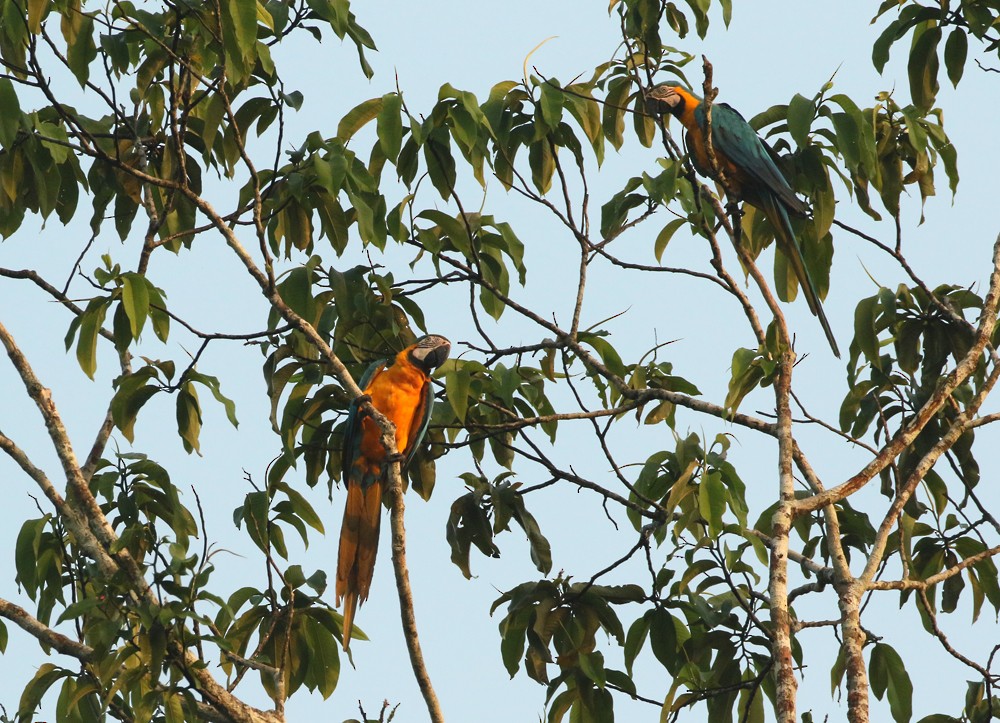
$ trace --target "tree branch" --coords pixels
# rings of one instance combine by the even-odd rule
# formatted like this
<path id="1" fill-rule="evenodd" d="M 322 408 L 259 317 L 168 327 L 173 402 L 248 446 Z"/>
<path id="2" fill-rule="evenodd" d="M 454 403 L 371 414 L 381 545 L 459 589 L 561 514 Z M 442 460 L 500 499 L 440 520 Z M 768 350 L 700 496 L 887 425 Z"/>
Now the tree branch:
<path id="1" fill-rule="evenodd" d="M 398 459 L 389 464 L 388 492 L 391 503 L 390 513 L 392 558 L 400 607 L 401 622 L 409 654 L 411 667 L 425 702 L 432 723 L 443 723 L 444 717 L 425 664 L 420 645 L 416 623 L 416 618 L 406 559 L 406 535 L 404 522 L 405 508 L 400 464 Z M 396 446 L 394 429 L 383 430 L 382 441 L 385 447 L 394 450 Z"/>
<path id="2" fill-rule="evenodd" d="M 9 620 L 34 637 L 45 646 L 53 649 L 62 654 L 75 658 L 82 663 L 91 662 L 94 658 L 94 649 L 82 643 L 73 640 L 47 626 L 19 606 L 4 599 L 0 599 L 0 616 Z"/>

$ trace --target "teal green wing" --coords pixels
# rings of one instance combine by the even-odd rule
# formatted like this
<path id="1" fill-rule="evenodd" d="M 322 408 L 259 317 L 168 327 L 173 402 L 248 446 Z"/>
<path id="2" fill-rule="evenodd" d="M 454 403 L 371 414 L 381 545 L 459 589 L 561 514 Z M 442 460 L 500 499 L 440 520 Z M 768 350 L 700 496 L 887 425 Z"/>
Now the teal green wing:
<path id="1" fill-rule="evenodd" d="M 713 146 L 747 174 L 753 185 L 753 190 L 758 196 L 768 191 L 772 193 L 795 213 L 808 213 L 807 205 L 797 197 L 787 180 L 772 158 L 772 153 L 740 113 L 725 103 L 719 103 L 712 106 L 712 136 Z M 705 123 L 704 106 L 699 106 L 696 112 L 696 119 L 704 129 Z"/>
<path id="2" fill-rule="evenodd" d="M 741 170 L 745 176 L 742 190 L 745 200 L 762 209 L 773 227 L 778 245 L 791 266 L 805 295 L 811 312 L 818 317 L 834 354 L 839 357 L 839 350 L 814 283 L 805 264 L 800 246 L 790 222 L 788 211 L 800 214 L 808 213 L 808 206 L 798 197 L 774 161 L 773 153 L 741 115 L 727 104 L 713 104 L 712 119 L 712 137 L 714 148 Z M 704 130 L 705 122 L 704 105 L 698 107 L 695 117 Z"/>
<path id="3" fill-rule="evenodd" d="M 835 355 L 839 358 L 840 352 L 831 327 L 823 309 L 819 294 L 808 270 L 785 207 L 774 194 L 763 194 L 761 208 L 771 223 L 778 246 L 790 265 L 806 298 L 810 310 L 819 320 L 825 335 Z"/>
<path id="4" fill-rule="evenodd" d="M 342 479 L 345 485 L 349 478 L 355 461 L 360 453 L 361 435 L 361 416 L 358 404 L 355 399 L 349 406 L 345 428 L 342 449 Z M 375 376 L 385 368 L 387 360 L 383 359 L 372 363 L 366 370 L 359 381 L 359 386 L 362 391 L 366 390 Z M 355 480 L 361 485 L 367 487 L 364 480 Z"/>
<path id="5" fill-rule="evenodd" d="M 434 402 L 433 385 L 428 381 L 421 390 L 421 397 L 417 406 L 417 411 L 414 416 L 407 447 L 402 453 L 404 457 L 403 468 L 408 465 L 425 436 L 431 418 Z"/>

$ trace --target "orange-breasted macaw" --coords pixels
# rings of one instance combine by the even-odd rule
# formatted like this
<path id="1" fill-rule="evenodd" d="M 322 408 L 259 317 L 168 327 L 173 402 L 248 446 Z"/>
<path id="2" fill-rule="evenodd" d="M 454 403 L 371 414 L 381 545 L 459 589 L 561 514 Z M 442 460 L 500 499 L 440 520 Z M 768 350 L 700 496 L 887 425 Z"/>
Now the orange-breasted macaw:
<path id="1" fill-rule="evenodd" d="M 347 498 L 340 537 L 336 589 L 337 605 L 344 601 L 344 648 L 349 649 L 353 621 L 358 604 L 368 598 L 377 553 L 383 490 L 388 471 L 385 449 L 381 442 L 381 431 L 370 415 L 365 415 L 356 400 L 349 409 L 343 447 L 343 479 L 347 487 Z M 448 358 L 451 343 L 443 336 L 427 335 L 402 350 L 391 361 L 383 360 L 373 363 L 364 374 L 359 385 L 374 407 L 396 426 L 396 443 L 404 470 L 426 432 L 434 401 L 430 374 Z"/>
<path id="2" fill-rule="evenodd" d="M 764 212 L 773 227 L 778 246 L 790 264 L 804 293 L 811 312 L 818 317 L 834 354 L 839 357 L 840 353 L 814 284 L 805 263 L 788 214 L 807 215 L 809 207 L 798 198 L 772 157 L 773 152 L 739 113 L 726 103 L 712 103 L 712 144 L 718 168 L 725 177 L 728 192 L 735 201 L 744 200 Z M 675 83 L 665 83 L 655 86 L 647 95 L 648 99 L 664 104 L 668 112 L 678 118 L 687 130 L 686 142 L 695 170 L 702 175 L 718 179 L 709 158 L 705 141 L 706 115 L 703 100 Z"/>

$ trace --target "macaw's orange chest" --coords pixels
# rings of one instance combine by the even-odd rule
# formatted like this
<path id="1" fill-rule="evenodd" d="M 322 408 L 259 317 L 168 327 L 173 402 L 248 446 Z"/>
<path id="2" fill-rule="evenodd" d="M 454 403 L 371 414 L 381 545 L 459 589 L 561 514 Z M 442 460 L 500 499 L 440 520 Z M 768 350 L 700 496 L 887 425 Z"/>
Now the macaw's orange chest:
<path id="1" fill-rule="evenodd" d="M 409 363 L 397 361 L 374 376 L 365 391 L 371 398 L 373 406 L 394 423 L 396 430 L 397 451 L 405 454 L 421 426 L 429 377 L 418 368 Z M 380 440 L 380 431 L 376 423 L 368 416 L 362 419 L 361 453 L 370 462 L 380 462 L 386 455 Z"/>
<path id="2" fill-rule="evenodd" d="M 708 155 L 705 132 L 696 115 L 697 100 L 690 97 L 679 117 L 687 132 L 685 138 L 688 151 L 692 156 L 696 171 L 703 175 L 719 180 Z M 748 178 L 744 170 L 739 167 L 727 156 L 719 150 L 718 144 L 714 142 L 717 137 L 713 126 L 713 150 L 719 170 L 725 175 L 728 186 L 728 191 L 738 198 L 743 197 L 743 188 L 748 182 Z"/>
<path id="3" fill-rule="evenodd" d="M 713 149 L 718 167 L 725 176 L 729 191 L 738 198 L 743 198 L 743 188 L 747 181 L 747 177 L 744 171 L 733 163 L 725 154 L 719 151 L 718 147 L 713 145 Z M 697 171 L 706 176 L 719 180 L 710 161 L 704 140 L 705 136 L 704 132 L 699 128 L 697 133 L 689 132 L 686 138 L 688 149 L 692 155 Z"/>

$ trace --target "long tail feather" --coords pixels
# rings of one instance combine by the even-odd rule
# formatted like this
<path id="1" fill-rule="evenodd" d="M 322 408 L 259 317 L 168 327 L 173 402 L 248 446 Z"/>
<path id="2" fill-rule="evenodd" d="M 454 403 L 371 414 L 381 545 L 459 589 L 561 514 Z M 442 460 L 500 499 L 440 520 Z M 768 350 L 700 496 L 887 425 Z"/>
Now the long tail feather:
<path id="1" fill-rule="evenodd" d="M 781 202 L 770 194 L 764 194 L 761 204 L 774 229 L 778 245 L 790 264 L 806 298 L 810 311 L 818 318 L 835 356 L 840 357 L 839 349 L 815 287 L 804 261 L 788 215 Z"/>
<path id="2" fill-rule="evenodd" d="M 349 481 L 347 499 L 341 531 L 338 559 L 336 593 L 338 607 L 344 600 L 344 650 L 349 649 L 354 616 L 358 605 L 367 599 L 373 575 L 377 551 L 381 516 L 382 484 L 377 480 L 366 488 L 353 481 Z"/>

